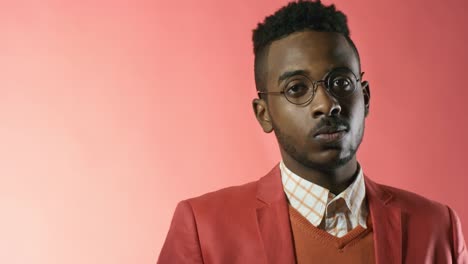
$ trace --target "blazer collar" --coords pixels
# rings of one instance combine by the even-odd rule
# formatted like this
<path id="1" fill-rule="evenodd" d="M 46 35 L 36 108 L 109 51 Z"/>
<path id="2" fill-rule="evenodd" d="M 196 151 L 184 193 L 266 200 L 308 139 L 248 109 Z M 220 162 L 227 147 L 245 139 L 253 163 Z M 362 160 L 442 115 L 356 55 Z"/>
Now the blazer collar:
<path id="1" fill-rule="evenodd" d="M 366 192 L 374 233 L 374 244 L 376 260 L 376 263 L 382 264 L 401 263 L 403 262 L 402 255 L 402 237 L 401 214 L 400 208 L 392 205 L 393 195 L 382 187 L 365 176 Z"/>
<path id="2" fill-rule="evenodd" d="M 270 172 L 259 180 L 258 184 L 257 195 L 258 203 L 256 211 L 259 230 L 264 247 L 265 259 L 264 263 L 273 263 L 290 264 L 295 263 L 295 258 L 293 244 L 292 234 L 289 216 L 288 205 L 283 189 L 280 172 L 278 163 Z"/>
<path id="3" fill-rule="evenodd" d="M 279 166 L 279 163 L 273 167 L 271 171 L 266 174 L 266 175 L 259 179 L 257 193 L 257 198 L 265 204 L 269 205 L 273 203 L 282 201 L 287 202 L 283 189 L 283 186 L 281 180 L 281 174 Z"/>

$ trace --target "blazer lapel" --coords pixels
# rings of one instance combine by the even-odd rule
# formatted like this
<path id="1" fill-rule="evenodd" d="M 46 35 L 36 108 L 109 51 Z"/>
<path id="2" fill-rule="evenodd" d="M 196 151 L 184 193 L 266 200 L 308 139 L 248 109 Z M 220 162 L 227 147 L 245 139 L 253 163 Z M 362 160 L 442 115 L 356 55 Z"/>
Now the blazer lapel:
<path id="1" fill-rule="evenodd" d="M 266 259 L 265 263 L 277 263 L 286 264 L 295 263 L 292 235 L 290 224 L 288 206 L 281 180 L 280 170 L 277 164 L 268 174 L 259 180 L 257 192 L 257 207 L 256 211 L 259 230 L 262 240 Z"/>
<path id="2" fill-rule="evenodd" d="M 288 204 L 283 189 L 279 166 L 277 165 L 265 176 L 259 180 L 257 192 L 257 205 L 256 210 L 259 232 L 263 243 L 265 263 L 274 263 L 289 264 L 295 263 L 295 259 L 293 241 L 289 217 Z M 374 233 L 374 245 L 377 264 L 393 264 L 402 263 L 402 239 L 401 212 L 399 208 L 391 205 L 392 194 L 384 190 L 376 183 L 365 176 L 366 192 Z"/>
<path id="3" fill-rule="evenodd" d="M 366 194 L 368 201 L 371 218 L 374 231 L 374 245 L 376 256 L 376 264 L 391 264 L 402 263 L 402 241 L 401 218 L 401 212 L 399 208 L 391 206 L 392 194 L 382 189 L 379 185 L 372 181 L 366 176 L 365 178 L 366 190 Z"/>

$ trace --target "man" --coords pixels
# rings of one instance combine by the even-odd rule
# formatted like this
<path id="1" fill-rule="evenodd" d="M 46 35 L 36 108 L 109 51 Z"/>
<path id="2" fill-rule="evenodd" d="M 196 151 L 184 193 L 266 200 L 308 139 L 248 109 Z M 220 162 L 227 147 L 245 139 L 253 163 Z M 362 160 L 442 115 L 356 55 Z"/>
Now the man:
<path id="1" fill-rule="evenodd" d="M 265 133 L 275 132 L 283 160 L 261 179 L 241 186 L 232 187 L 180 202 L 176 209 L 167 238 L 157 263 L 418 263 L 468 263 L 468 256 L 458 217 L 454 211 L 446 206 L 409 192 L 375 183 L 365 175 L 356 158 L 356 152 L 362 140 L 365 122 L 370 107 L 370 90 L 368 82 L 364 81 L 357 49 L 350 38 L 345 15 L 331 6 L 325 6 L 321 3 L 300 1 L 288 4 L 269 17 L 254 30 L 255 78 L 259 98 L 253 100 L 254 114 Z"/>

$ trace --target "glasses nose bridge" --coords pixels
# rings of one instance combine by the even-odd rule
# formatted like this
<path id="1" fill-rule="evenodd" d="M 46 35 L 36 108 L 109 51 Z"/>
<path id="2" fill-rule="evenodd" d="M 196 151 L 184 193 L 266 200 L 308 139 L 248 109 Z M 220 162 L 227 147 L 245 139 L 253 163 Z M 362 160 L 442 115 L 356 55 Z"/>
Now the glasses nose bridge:
<path id="1" fill-rule="evenodd" d="M 320 84 L 325 90 L 327 94 L 328 92 L 328 95 L 333 97 L 334 99 L 334 96 L 329 89 L 327 84 L 327 80 L 318 80 L 313 82 L 313 91 L 314 95 L 316 94 L 319 86 Z"/>
<path id="2" fill-rule="evenodd" d="M 338 103 L 338 97 L 329 89 L 327 84 L 327 80 L 317 80 L 319 81 L 314 81 L 313 85 L 314 93 L 313 97 L 315 98 L 317 95 L 318 88 L 320 84 L 322 84 L 323 90 L 323 91 L 326 95 L 327 98 L 335 103 Z"/>

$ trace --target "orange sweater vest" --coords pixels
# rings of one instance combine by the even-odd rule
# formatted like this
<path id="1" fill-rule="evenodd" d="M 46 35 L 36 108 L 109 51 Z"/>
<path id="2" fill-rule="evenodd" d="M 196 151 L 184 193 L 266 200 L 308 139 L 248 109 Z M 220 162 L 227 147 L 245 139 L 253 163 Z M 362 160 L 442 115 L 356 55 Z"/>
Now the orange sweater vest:
<path id="1" fill-rule="evenodd" d="M 321 263 L 345 263 L 368 264 L 375 263 L 374 248 L 372 224 L 368 216 L 367 229 L 358 226 L 341 238 L 336 237 L 314 226 L 295 209 L 289 206 L 290 217 L 296 258 L 296 263 L 300 264 Z"/>

